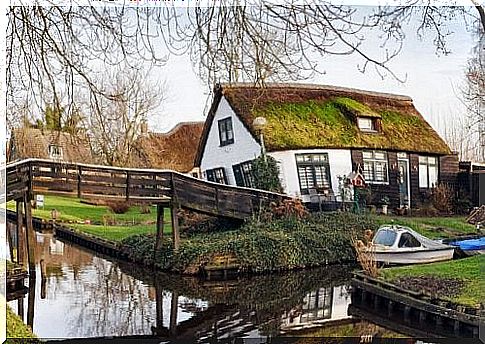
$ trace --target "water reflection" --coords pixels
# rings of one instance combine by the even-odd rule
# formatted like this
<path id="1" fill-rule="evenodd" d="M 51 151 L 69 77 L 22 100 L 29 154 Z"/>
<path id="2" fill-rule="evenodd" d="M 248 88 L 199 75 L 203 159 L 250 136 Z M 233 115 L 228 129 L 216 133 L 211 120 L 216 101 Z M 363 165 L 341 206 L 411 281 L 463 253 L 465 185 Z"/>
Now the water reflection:
<path id="1" fill-rule="evenodd" d="M 193 278 L 154 273 L 127 263 L 115 262 L 68 243 L 57 240 L 49 234 L 37 234 L 36 257 L 37 280 L 30 281 L 30 291 L 26 302 L 21 300 L 11 302 L 12 308 L 20 314 L 27 313 L 27 321 L 33 325 L 34 332 L 42 338 L 88 337 L 147 335 L 176 338 L 222 339 L 228 337 L 271 336 L 290 333 L 342 321 L 357 322 L 346 314 L 351 297 L 347 283 L 349 276 L 345 269 L 321 269 L 262 276 L 255 276 L 228 281 L 203 281 Z"/>

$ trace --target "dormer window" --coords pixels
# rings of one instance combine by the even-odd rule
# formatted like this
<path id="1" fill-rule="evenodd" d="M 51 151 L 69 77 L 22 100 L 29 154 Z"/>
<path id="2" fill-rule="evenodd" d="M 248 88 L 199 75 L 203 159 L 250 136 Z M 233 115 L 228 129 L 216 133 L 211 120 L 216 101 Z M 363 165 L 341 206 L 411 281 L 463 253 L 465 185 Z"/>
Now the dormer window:
<path id="1" fill-rule="evenodd" d="M 373 132 L 377 131 L 376 119 L 375 118 L 365 117 L 358 117 L 357 119 L 357 123 L 360 130 L 362 131 L 366 131 Z"/>
<path id="2" fill-rule="evenodd" d="M 61 146 L 51 144 L 48 148 L 50 160 L 51 159 L 57 160 L 62 159 L 63 155 L 62 147 L 59 147 Z"/>

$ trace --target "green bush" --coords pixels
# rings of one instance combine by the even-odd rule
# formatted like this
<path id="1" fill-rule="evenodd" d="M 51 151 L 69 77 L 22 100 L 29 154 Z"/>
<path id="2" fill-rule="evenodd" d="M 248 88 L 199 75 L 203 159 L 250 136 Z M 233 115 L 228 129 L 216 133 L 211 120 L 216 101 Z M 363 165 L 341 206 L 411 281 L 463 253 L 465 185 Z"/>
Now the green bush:
<path id="1" fill-rule="evenodd" d="M 252 174 L 254 181 L 254 188 L 268 191 L 281 193 L 283 191 L 279 177 L 279 169 L 276 161 L 273 157 L 266 155 L 261 155 L 252 161 Z"/>
<path id="2" fill-rule="evenodd" d="M 260 222 L 255 219 L 249 220 L 238 229 L 198 233 L 192 232 L 182 241 L 180 248 L 177 252 L 173 253 L 171 238 L 164 238 L 162 248 L 153 261 L 154 235 L 140 235 L 127 238 L 121 242 L 122 248 L 132 259 L 150 265 L 154 265 L 160 269 L 180 272 L 193 273 L 197 271 L 199 267 L 210 261 L 211 257 L 217 254 L 233 254 L 239 262 L 241 270 L 255 272 L 276 271 L 347 262 L 355 260 L 355 254 L 351 244 L 351 237 L 356 236 L 360 237 L 364 229 L 373 229 L 378 227 L 371 217 L 347 213 L 334 213 L 330 214 L 313 214 L 303 219 L 297 219 L 293 217 Z"/>

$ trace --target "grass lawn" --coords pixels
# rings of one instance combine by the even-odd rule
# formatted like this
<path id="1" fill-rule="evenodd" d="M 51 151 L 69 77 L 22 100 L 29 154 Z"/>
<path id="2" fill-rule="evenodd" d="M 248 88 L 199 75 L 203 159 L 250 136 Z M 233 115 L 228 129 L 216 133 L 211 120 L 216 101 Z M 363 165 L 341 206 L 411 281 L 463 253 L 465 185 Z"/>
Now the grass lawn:
<path id="1" fill-rule="evenodd" d="M 106 206 L 98 206 L 82 203 L 78 199 L 74 198 L 53 196 L 46 195 L 44 198 L 44 209 L 33 209 L 33 216 L 49 220 L 51 219 L 51 210 L 55 209 L 60 212 L 59 218 L 60 222 L 75 222 L 69 224 L 69 227 L 110 240 L 118 241 L 135 234 L 152 233 L 156 233 L 156 207 L 150 207 L 151 211 L 148 215 L 141 213 L 140 206 L 133 206 L 125 214 L 115 214 Z M 170 213 L 170 209 L 165 209 L 164 218 L 165 223 L 164 228 L 164 232 L 171 233 Z M 108 216 L 116 222 L 127 224 L 110 226 L 98 225 L 103 222 L 103 216 Z M 15 210 L 15 202 L 9 202 L 6 207 L 11 210 Z M 75 223 L 76 222 L 83 222 L 89 219 L 92 223 L 91 225 Z M 131 226 L 130 223 L 136 223 Z"/>
<path id="2" fill-rule="evenodd" d="M 485 264 L 485 255 L 478 255 L 468 258 L 443 262 L 410 266 L 390 268 L 381 270 L 380 275 L 384 280 L 392 282 L 404 277 L 423 277 L 430 276 L 449 279 L 458 279 L 464 282 L 464 285 L 456 295 L 449 297 L 442 297 L 444 299 L 468 306 L 476 307 L 484 302 L 485 280 L 483 276 L 483 271 Z"/>
<path id="3" fill-rule="evenodd" d="M 11 309 L 7 304 L 6 306 L 6 337 L 9 338 L 24 338 L 22 339 L 29 338 L 33 339 L 37 337 L 32 333 L 31 328 L 22 322 L 22 321 Z"/>
<path id="4" fill-rule="evenodd" d="M 156 233 L 155 225 L 145 225 L 123 226 L 112 226 L 94 225 L 74 224 L 70 224 L 69 227 L 73 228 L 82 232 L 113 241 L 120 241 L 130 236 L 139 234 L 143 234 Z M 167 235 L 171 235 L 171 226 L 165 224 L 164 229 L 164 233 Z"/>
<path id="5" fill-rule="evenodd" d="M 379 225 L 392 223 L 407 226 L 424 235 L 432 239 L 441 238 L 450 238 L 461 235 L 476 234 L 476 229 L 474 225 L 466 223 L 464 216 L 446 217 L 414 217 L 392 216 L 389 215 L 385 216 L 380 215 L 375 217 L 375 218 Z"/>

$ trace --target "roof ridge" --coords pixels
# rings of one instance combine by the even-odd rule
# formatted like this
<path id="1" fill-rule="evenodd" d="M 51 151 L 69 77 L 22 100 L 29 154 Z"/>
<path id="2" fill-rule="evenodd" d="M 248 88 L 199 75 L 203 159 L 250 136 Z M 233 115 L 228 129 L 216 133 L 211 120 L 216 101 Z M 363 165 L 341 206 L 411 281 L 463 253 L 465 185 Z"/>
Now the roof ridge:
<path id="1" fill-rule="evenodd" d="M 412 97 L 405 95 L 397 94 L 365 90 L 347 87 L 331 85 L 320 84 L 300 83 L 278 83 L 266 83 L 264 88 L 297 88 L 302 89 L 325 90 L 359 93 L 365 95 L 380 97 L 385 97 L 387 98 L 405 101 L 412 101 Z M 222 89 L 227 88 L 238 88 L 242 87 L 249 88 L 263 88 L 253 83 L 245 82 L 239 82 L 237 83 L 220 83 L 219 85 Z"/>
<path id="2" fill-rule="evenodd" d="M 178 130 L 183 127 L 189 125 L 193 125 L 200 124 L 202 125 L 206 122 L 204 121 L 184 121 L 178 123 L 168 131 L 166 132 L 150 132 L 151 135 L 164 137 L 169 136 L 173 134 Z"/>

